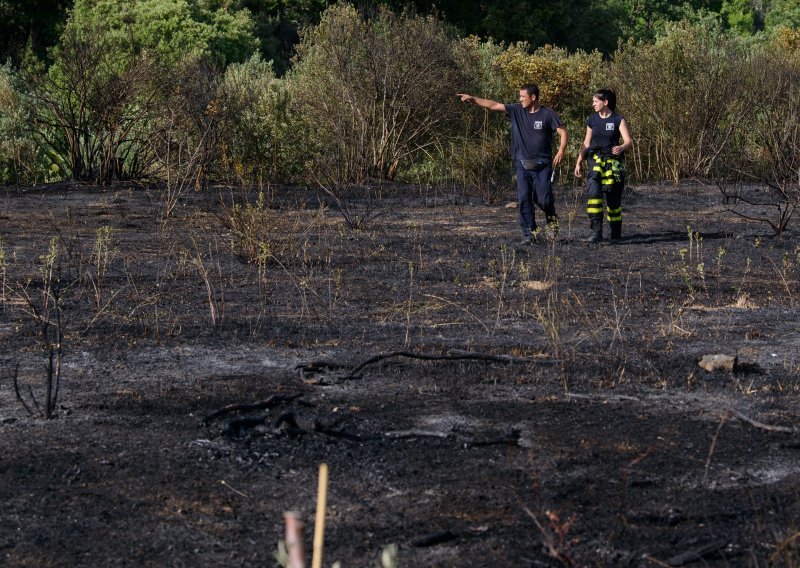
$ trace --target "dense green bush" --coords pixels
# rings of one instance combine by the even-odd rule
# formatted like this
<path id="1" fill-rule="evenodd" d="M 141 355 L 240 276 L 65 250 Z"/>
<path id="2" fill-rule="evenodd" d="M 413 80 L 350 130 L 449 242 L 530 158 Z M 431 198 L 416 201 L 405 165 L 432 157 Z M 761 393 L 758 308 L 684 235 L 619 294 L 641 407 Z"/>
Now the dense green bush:
<path id="1" fill-rule="evenodd" d="M 448 90 L 460 114 L 460 122 L 456 130 L 447 138 L 446 142 L 437 144 L 428 151 L 422 161 L 401 173 L 406 181 L 429 184 L 453 184 L 468 192 L 474 192 L 486 201 L 493 202 L 501 198 L 507 190 L 510 177 L 508 136 L 510 132 L 508 120 L 499 113 L 484 111 L 457 102 L 455 92 L 467 92 L 497 100 L 506 100 L 514 94 L 514 89 L 510 87 L 497 65 L 497 57 L 505 48 L 500 44 L 491 41 L 482 41 L 474 35 L 458 40 L 454 54 L 460 70 L 461 83 L 450 86 Z"/>
<path id="2" fill-rule="evenodd" d="M 159 115 L 164 80 L 169 74 L 158 62 L 142 56 L 119 58 L 108 36 L 100 28 L 92 32 L 68 25 L 58 46 L 52 51 L 53 63 L 46 71 L 26 73 L 33 101 L 32 126 L 39 146 L 45 149 L 64 177 L 104 182 L 121 177 L 138 177 L 146 173 L 150 160 L 143 151 L 143 143 L 148 139 L 150 123 Z"/>
<path id="3" fill-rule="evenodd" d="M 248 185 L 290 181 L 302 172 L 304 152 L 308 145 L 303 128 L 298 125 L 298 117 L 288 112 L 289 99 L 286 80 L 276 78 L 270 63 L 262 61 L 258 55 L 254 55 L 248 62 L 228 66 L 220 86 L 218 106 L 222 123 L 221 134 L 221 155 L 220 166 L 224 175 L 236 183 Z"/>
<path id="4" fill-rule="evenodd" d="M 159 174 L 159 159 L 152 141 L 174 117 L 174 88 L 181 88 L 188 99 L 194 94 L 191 81 L 176 87 L 175 80 L 198 61 L 206 61 L 217 68 L 227 62 L 247 59 L 257 47 L 248 11 L 230 12 L 209 2 L 152 0 L 77 0 L 58 45 L 50 53 L 51 64 L 44 70 L 42 65 L 29 66 L 24 78 L 32 99 L 30 121 L 32 136 L 39 151 L 49 156 L 48 175 L 54 167 L 62 177 L 103 182 L 123 178 L 140 178 Z M 205 106 L 192 107 L 200 98 L 195 97 L 191 105 L 178 107 L 192 109 L 199 129 L 207 115 Z M 204 137 L 204 148 L 210 142 Z"/>
<path id="5" fill-rule="evenodd" d="M 735 37 L 704 25 L 693 26 L 686 23 L 670 27 L 668 33 L 653 43 L 630 42 L 621 46 L 615 54 L 608 71 L 608 85 L 617 91 L 620 111 L 628 118 L 635 139 L 634 152 L 636 174 L 639 179 L 668 179 L 676 183 L 684 177 L 707 177 L 715 161 L 724 155 L 730 144 L 738 118 L 751 99 L 740 87 L 747 51 L 743 42 Z"/>
<path id="6" fill-rule="evenodd" d="M 228 10 L 229 4 L 204 0 L 76 0 L 68 24 L 80 32 L 92 33 L 102 29 L 115 60 L 124 65 L 127 57 L 150 51 L 161 64 L 174 65 L 186 58 L 211 59 L 218 66 L 247 60 L 259 46 L 254 34 L 254 25 L 248 10 Z"/>
<path id="7" fill-rule="evenodd" d="M 293 67 L 285 78 L 278 78 L 271 63 L 253 55 L 258 47 L 246 1 L 190 0 L 77 0 L 57 46 L 50 51 L 48 64 L 27 59 L 21 70 L 0 68 L 0 181 L 34 183 L 67 177 L 104 182 L 122 178 L 166 181 L 173 197 L 216 178 L 244 185 L 311 180 L 334 192 L 341 208 L 345 188 L 388 179 L 430 183 L 445 182 L 496 202 L 511 186 L 507 118 L 502 114 L 459 103 L 454 93 L 466 92 L 503 102 L 516 102 L 519 85 L 532 81 L 541 87 L 543 103 L 556 109 L 567 126 L 573 155 L 582 139 L 592 90 L 609 86 L 618 92 L 620 112 L 628 118 L 635 142 L 627 164 L 635 179 L 679 181 L 687 177 L 764 180 L 790 190 L 797 171 L 797 77 L 800 66 L 800 31 L 791 28 L 794 6 L 776 1 L 766 10 L 768 33 L 747 37 L 723 28 L 745 25 L 733 16 L 750 14 L 741 1 L 725 3 L 729 22 L 695 13 L 697 23 L 669 24 L 654 42 L 628 41 L 606 62 L 597 51 L 589 53 L 548 46 L 533 50 L 525 43 L 506 45 L 471 37 L 459 39 L 438 19 L 381 8 L 366 14 L 343 2 L 324 11 L 320 24 L 304 31 Z M 633 4 L 619 0 L 619 12 L 634 18 Z"/>
<path id="8" fill-rule="evenodd" d="M 777 44 L 759 47 L 748 58 L 741 79 L 740 87 L 750 103 L 742 114 L 734 118 L 734 141 L 726 151 L 724 157 L 715 164 L 715 177 L 726 198 L 730 210 L 747 218 L 768 224 L 777 235 L 784 231 L 800 205 L 800 61 Z"/>
<path id="9" fill-rule="evenodd" d="M 800 4 L 795 0 L 771 0 L 768 4 L 768 8 L 765 19 L 765 29 L 769 30 L 786 29 L 791 29 L 798 30 L 800 27 Z"/>
<path id="10" fill-rule="evenodd" d="M 553 108 L 562 115 L 572 115 L 578 111 L 588 107 L 588 94 L 592 92 L 594 76 L 602 70 L 602 55 L 597 51 L 590 53 L 579 51 L 571 53 L 564 49 L 548 45 L 531 52 L 527 44 L 513 44 L 497 56 L 497 63 L 508 84 L 514 87 L 515 95 L 519 86 L 525 83 L 535 83 L 540 87 L 542 103 Z M 586 115 L 585 111 L 579 115 Z"/>
<path id="11" fill-rule="evenodd" d="M 17 72 L 9 66 L 0 66 L 0 183 L 34 184 L 49 181 L 54 174 L 58 175 L 58 169 L 50 170 L 51 162 L 44 150 L 38 143 L 30 126 L 32 110 L 31 100 Z"/>
<path id="12" fill-rule="evenodd" d="M 452 135 L 459 113 L 454 94 L 456 85 L 463 84 L 454 54 L 455 43 L 436 20 L 407 13 L 398 15 L 382 8 L 373 18 L 367 19 L 349 4 L 337 4 L 323 14 L 320 25 L 304 32 L 298 51 L 298 58 L 290 79 L 294 110 L 303 116 L 313 143 L 311 155 L 314 175 L 320 183 L 337 186 L 362 182 L 368 179 L 393 179 L 402 167 L 409 165 Z"/>
<path id="13" fill-rule="evenodd" d="M 470 37 L 461 41 L 459 47 L 459 62 L 469 80 L 467 84 L 460 86 L 459 90 L 502 102 L 517 102 L 520 85 L 527 83 L 539 84 L 543 104 L 553 107 L 559 114 L 572 138 L 572 148 L 576 147 L 582 138 L 586 116 L 590 113 L 590 94 L 596 81 L 595 76 L 603 70 L 601 53 L 570 52 L 564 49 L 548 46 L 530 52 L 528 45 L 523 43 L 506 46 Z M 446 160 L 449 166 L 449 174 L 453 181 L 477 192 L 486 201 L 497 201 L 508 194 L 511 183 L 509 120 L 501 113 L 487 111 L 470 105 L 462 107 L 463 117 L 462 131 L 452 140 Z"/>

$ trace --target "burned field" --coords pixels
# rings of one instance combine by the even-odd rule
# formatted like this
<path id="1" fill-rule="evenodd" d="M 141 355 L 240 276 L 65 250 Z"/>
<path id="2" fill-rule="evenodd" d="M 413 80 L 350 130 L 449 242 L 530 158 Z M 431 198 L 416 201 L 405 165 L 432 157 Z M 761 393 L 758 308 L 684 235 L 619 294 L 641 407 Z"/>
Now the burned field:
<path id="1" fill-rule="evenodd" d="M 134 188 L 4 191 L 0 205 L 0 278 L 0 562 L 7 566 L 270 566 L 283 534 L 283 511 L 297 510 L 313 525 L 318 464 L 330 464 L 325 565 L 377 566 L 383 551 L 396 544 L 398 566 L 798 566 L 800 531 L 800 332 L 798 320 L 800 245 L 794 233 L 772 238 L 768 228 L 726 213 L 713 189 L 641 186 L 626 195 L 622 243 L 588 246 L 582 193 L 568 186 L 557 191 L 561 228 L 558 238 L 520 249 L 515 210 L 416 187 L 394 187 L 348 199 L 344 216 L 307 190 L 274 190 L 258 205 L 232 207 L 241 197 L 222 189 L 192 196 L 165 222 L 158 195 Z M 732 369 L 703 370 L 697 362 L 714 353 L 738 357 Z M 50 352 L 59 390 L 46 390 Z M 53 418 L 41 418 L 50 399 Z"/>

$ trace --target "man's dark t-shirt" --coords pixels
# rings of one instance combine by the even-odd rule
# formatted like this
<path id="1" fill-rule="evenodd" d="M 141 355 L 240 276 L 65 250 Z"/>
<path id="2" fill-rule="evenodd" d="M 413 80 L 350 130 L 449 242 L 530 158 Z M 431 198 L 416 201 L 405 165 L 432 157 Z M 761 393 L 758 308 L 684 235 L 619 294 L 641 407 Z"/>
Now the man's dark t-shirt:
<path id="1" fill-rule="evenodd" d="M 553 132 L 558 128 L 562 127 L 562 123 L 555 111 L 547 107 L 541 106 L 537 112 L 531 113 L 519 103 L 503 105 L 511 121 L 512 129 L 512 157 L 516 160 L 533 160 L 540 159 L 551 160 L 552 154 Z"/>
<path id="2" fill-rule="evenodd" d="M 597 113 L 591 115 L 587 121 L 587 127 L 592 131 L 590 146 L 594 151 L 598 151 L 606 154 L 610 154 L 613 147 L 619 145 L 621 136 L 620 131 L 620 125 L 623 117 L 615 112 L 612 112 L 610 116 L 603 118 Z"/>

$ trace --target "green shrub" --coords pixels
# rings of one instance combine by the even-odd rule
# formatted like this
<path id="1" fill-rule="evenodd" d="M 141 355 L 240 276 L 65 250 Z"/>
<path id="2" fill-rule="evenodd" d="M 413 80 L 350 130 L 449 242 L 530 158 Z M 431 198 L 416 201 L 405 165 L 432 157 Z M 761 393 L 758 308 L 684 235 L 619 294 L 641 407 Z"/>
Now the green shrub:
<path id="1" fill-rule="evenodd" d="M 32 104 L 25 85 L 21 81 L 18 73 L 7 65 L 0 67 L 0 183 L 34 184 L 47 181 L 60 170 L 51 163 L 47 155 L 37 142 L 31 127 Z"/>
<path id="2" fill-rule="evenodd" d="M 162 63 L 170 66 L 175 65 L 187 58 L 212 59 L 216 65 L 223 66 L 229 63 L 246 61 L 257 49 L 259 44 L 254 35 L 254 25 L 248 10 L 229 10 L 230 3 L 220 3 L 197 0 L 76 0 L 68 23 L 80 32 L 93 33 L 97 30 L 103 30 L 115 59 L 124 66 L 126 58 L 148 52 Z"/>
<path id="3" fill-rule="evenodd" d="M 510 99 L 516 99 L 518 92 L 518 85 L 509 84 L 509 78 L 503 71 L 498 63 L 506 50 L 505 44 L 493 42 L 491 39 L 483 41 L 476 36 L 472 35 L 458 41 L 455 53 L 463 78 L 467 83 L 458 86 L 460 91 L 474 93 L 482 97 L 500 101 Z"/>
<path id="4" fill-rule="evenodd" d="M 734 126 L 734 141 L 727 150 L 725 157 L 716 164 L 715 173 L 718 184 L 723 191 L 730 210 L 748 219 L 768 224 L 776 234 L 781 234 L 786 228 L 800 205 L 800 90 L 800 66 L 790 52 L 786 51 L 778 44 L 757 49 L 749 56 L 741 76 L 740 87 L 748 100 L 755 102 L 744 113 L 732 120 Z"/>
<path id="5" fill-rule="evenodd" d="M 51 156 L 62 172 L 62 177 L 103 182 L 124 177 L 138 177 L 147 171 L 150 159 L 142 150 L 149 137 L 148 126 L 160 109 L 165 79 L 169 75 L 157 62 L 143 56 L 119 58 L 110 39 L 101 28 L 91 32 L 68 25 L 59 44 L 51 53 L 53 62 L 47 71 L 27 74 L 33 101 L 32 125 L 38 145 Z"/>
<path id="6" fill-rule="evenodd" d="M 431 167 L 430 171 L 439 174 L 425 181 L 436 184 L 449 179 L 467 193 L 474 193 L 486 202 L 493 203 L 498 201 L 506 194 L 511 182 L 509 137 L 510 133 L 510 122 L 502 113 L 486 111 L 470 105 L 461 105 L 461 125 L 458 131 L 446 146 L 439 147 L 429 161 L 439 167 Z M 490 40 L 482 41 L 474 35 L 459 40 L 455 54 L 465 83 L 453 86 L 453 91 L 466 92 L 482 97 L 500 101 L 515 100 L 518 92 L 516 87 L 510 85 L 496 62 L 506 47 Z"/>
<path id="7" fill-rule="evenodd" d="M 57 46 L 50 51 L 51 65 L 45 70 L 35 65 L 26 78 L 32 98 L 30 124 L 37 151 L 47 155 L 52 166 L 45 172 L 37 171 L 36 178 L 51 174 L 54 165 L 60 176 L 103 183 L 120 178 L 139 179 L 159 173 L 153 133 L 163 132 L 165 121 L 170 122 L 176 78 L 199 61 L 211 62 L 211 67 L 219 67 L 229 62 L 246 60 L 258 47 L 247 10 L 231 11 L 225 7 L 194 0 L 77 0 Z M 190 81 L 180 87 L 188 90 L 184 99 L 195 98 L 189 105 L 200 128 L 207 116 L 205 104 Z M 201 108 L 190 106 L 200 100 Z"/>
<path id="8" fill-rule="evenodd" d="M 370 179 L 393 179 L 402 166 L 413 163 L 451 134 L 457 122 L 459 109 L 454 96 L 456 86 L 463 83 L 454 54 L 454 43 L 435 19 L 406 13 L 398 15 L 385 8 L 380 8 L 374 18 L 366 19 L 351 5 L 337 4 L 326 10 L 319 25 L 303 32 L 296 65 L 290 79 L 293 107 L 302 115 L 312 137 L 312 175 L 322 184 L 340 187 Z"/>
<path id="9" fill-rule="evenodd" d="M 565 49 L 548 45 L 529 53 L 529 47 L 525 42 L 512 45 L 498 56 L 497 63 L 509 85 L 513 86 L 515 96 L 520 85 L 527 83 L 535 83 L 540 87 L 542 103 L 563 115 L 572 115 L 578 111 L 587 108 L 589 97 L 594 86 L 594 77 L 602 68 L 602 55 L 597 51 L 590 53 L 579 51 L 571 53 Z M 581 116 L 588 114 L 584 111 Z"/>
<path id="10" fill-rule="evenodd" d="M 303 139 L 304 129 L 296 124 L 299 118 L 288 113 L 289 98 L 285 80 L 276 78 L 270 63 L 262 61 L 258 55 L 254 56 L 245 63 L 232 65 L 227 68 L 220 87 L 219 98 L 219 109 L 222 121 L 221 136 L 221 165 L 226 173 L 237 183 L 249 185 L 254 183 L 260 186 L 266 182 L 289 181 L 303 170 L 303 150 L 309 143 Z"/>
<path id="11" fill-rule="evenodd" d="M 671 180 L 676 184 L 684 177 L 708 177 L 714 163 L 729 147 L 735 127 L 735 119 L 751 99 L 750 95 L 742 90 L 740 82 L 746 55 L 742 40 L 707 26 L 683 24 L 668 27 L 668 33 L 652 44 L 632 42 L 622 45 L 615 54 L 608 73 L 609 86 L 617 91 L 620 111 L 627 117 L 634 139 L 635 174 L 641 179 Z"/>

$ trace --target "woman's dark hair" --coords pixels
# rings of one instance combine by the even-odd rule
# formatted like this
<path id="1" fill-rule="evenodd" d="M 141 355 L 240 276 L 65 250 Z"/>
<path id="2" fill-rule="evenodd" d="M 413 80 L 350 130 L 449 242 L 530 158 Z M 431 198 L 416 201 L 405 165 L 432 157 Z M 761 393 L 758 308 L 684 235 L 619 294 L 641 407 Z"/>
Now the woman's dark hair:
<path id="1" fill-rule="evenodd" d="M 538 85 L 530 83 L 526 83 L 521 86 L 520 90 L 525 90 L 529 96 L 534 96 L 538 99 L 540 98 L 539 93 L 539 89 Z"/>
<path id="2" fill-rule="evenodd" d="M 613 90 L 602 88 L 604 89 L 599 89 L 592 95 L 595 97 L 606 102 L 607 105 L 611 111 L 614 111 L 616 107 L 616 96 Z"/>

